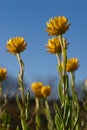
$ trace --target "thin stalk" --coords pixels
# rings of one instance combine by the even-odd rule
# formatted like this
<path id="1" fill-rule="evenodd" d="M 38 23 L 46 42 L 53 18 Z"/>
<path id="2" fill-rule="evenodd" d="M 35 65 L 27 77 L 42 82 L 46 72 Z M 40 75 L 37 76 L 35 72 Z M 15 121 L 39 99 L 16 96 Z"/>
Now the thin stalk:
<path id="1" fill-rule="evenodd" d="M 35 111 L 38 113 L 43 113 L 44 105 L 43 99 L 35 98 L 36 103 L 36 107 Z"/>
<path id="2" fill-rule="evenodd" d="M 71 83 L 72 95 L 72 120 L 73 124 L 72 122 L 73 126 L 73 129 L 78 130 L 79 130 L 79 126 L 81 122 L 80 121 L 80 117 L 79 119 L 80 115 L 79 117 L 80 112 L 79 109 L 79 105 L 76 91 L 75 90 L 75 74 L 76 73 L 72 72 L 70 74 L 71 79 Z"/>
<path id="3" fill-rule="evenodd" d="M 65 45 L 66 47 L 66 44 L 62 37 L 62 36 L 59 37 L 60 41 L 62 50 L 62 59 L 63 65 L 62 72 L 62 76 L 61 76 L 63 84 L 63 92 L 65 96 L 66 90 L 66 69 L 67 55 L 67 51 Z"/>
<path id="4" fill-rule="evenodd" d="M 71 80 L 71 84 L 72 94 L 73 100 L 77 101 L 77 94 L 75 90 L 75 73 L 73 72 L 70 73 Z"/>
<path id="5" fill-rule="evenodd" d="M 62 50 L 62 54 L 63 66 L 63 74 L 64 76 L 66 72 L 66 68 L 67 56 L 66 44 L 63 38 L 61 37 L 63 36 L 58 37 L 60 38 L 60 41 Z"/>
<path id="6" fill-rule="evenodd" d="M 48 121 L 48 125 L 47 123 L 48 129 L 49 130 L 53 130 L 54 128 L 53 119 L 51 118 L 51 114 L 50 110 L 47 99 L 45 101 L 45 108 L 46 106 L 45 111 L 46 118 Z"/>
<path id="7" fill-rule="evenodd" d="M 36 107 L 35 111 L 36 113 L 35 120 L 36 126 L 36 130 L 40 130 L 41 128 L 42 123 L 41 120 L 41 115 L 43 112 L 44 108 L 43 104 L 43 100 L 38 98 L 35 98 L 36 103 Z"/>
<path id="8" fill-rule="evenodd" d="M 37 98 L 35 98 L 36 106 L 35 112 L 36 110 L 36 112 L 39 111 L 39 99 Z"/>
<path id="9" fill-rule="evenodd" d="M 61 55 L 60 54 L 56 54 L 58 63 L 59 67 L 61 64 Z"/>
<path id="10" fill-rule="evenodd" d="M 17 57 L 20 68 L 19 75 L 18 73 L 18 78 L 19 88 L 21 93 L 22 105 L 18 97 L 16 95 L 17 103 L 18 104 L 21 114 L 21 121 L 22 129 L 25 130 L 29 130 L 28 126 L 27 125 L 28 112 L 27 108 L 28 109 L 27 103 L 28 104 L 29 99 L 28 97 L 28 101 L 25 95 L 24 83 L 23 83 L 24 69 L 24 64 L 21 58 L 20 54 L 16 54 L 16 58 Z"/>
<path id="11" fill-rule="evenodd" d="M 22 102 L 25 102 L 25 93 L 23 80 L 24 72 L 24 64 L 21 58 L 20 54 L 16 54 L 20 68 L 20 70 L 18 76 L 19 85 L 21 94 Z"/>

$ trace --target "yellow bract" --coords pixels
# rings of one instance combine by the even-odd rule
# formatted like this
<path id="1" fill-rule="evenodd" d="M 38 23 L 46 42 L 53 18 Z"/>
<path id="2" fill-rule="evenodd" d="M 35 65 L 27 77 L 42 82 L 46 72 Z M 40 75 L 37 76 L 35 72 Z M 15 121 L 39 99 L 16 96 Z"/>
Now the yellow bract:
<path id="1" fill-rule="evenodd" d="M 48 52 L 54 54 L 60 54 L 62 51 L 60 42 L 59 38 L 53 38 L 48 40 L 48 44 L 46 46 Z"/>
<path id="2" fill-rule="evenodd" d="M 73 72 L 77 70 L 79 65 L 79 62 L 77 58 L 71 58 L 67 60 L 66 67 L 66 72 Z"/>
<path id="3" fill-rule="evenodd" d="M 22 37 L 16 37 L 12 38 L 8 41 L 7 42 L 6 48 L 9 50 L 6 50 L 13 54 L 16 54 L 22 52 L 26 49 L 26 45 L 27 45 L 25 42 L 24 38 Z"/>
<path id="4" fill-rule="evenodd" d="M 68 19 L 64 16 L 60 16 L 58 17 L 54 17 L 52 20 L 52 17 L 49 21 L 49 22 L 46 23 L 47 27 L 46 30 L 49 34 L 47 35 L 51 36 L 56 35 L 56 36 L 64 34 L 68 29 L 70 25 L 70 23 L 68 23 Z"/>
<path id="5" fill-rule="evenodd" d="M 7 75 L 7 71 L 6 68 L 2 68 L 1 66 L 0 71 L 0 82 L 1 82 L 6 79 Z"/>

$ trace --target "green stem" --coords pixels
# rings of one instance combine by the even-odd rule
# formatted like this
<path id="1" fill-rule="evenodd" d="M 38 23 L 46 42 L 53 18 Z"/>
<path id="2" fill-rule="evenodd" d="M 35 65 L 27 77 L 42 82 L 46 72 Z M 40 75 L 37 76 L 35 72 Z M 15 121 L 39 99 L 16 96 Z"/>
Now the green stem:
<path id="1" fill-rule="evenodd" d="M 25 95 L 25 92 L 23 80 L 24 72 L 24 64 L 21 58 L 20 54 L 16 54 L 17 58 L 19 63 L 20 69 L 18 76 L 18 81 L 21 94 L 22 104 L 21 103 L 18 97 L 16 96 L 18 106 L 19 106 L 21 117 L 21 121 L 22 129 L 25 130 L 29 130 L 28 126 L 27 125 L 28 111 L 28 107 L 29 95 L 28 97 L 28 101 L 27 98 Z"/>
<path id="2" fill-rule="evenodd" d="M 36 103 L 36 107 L 35 111 L 36 113 L 35 120 L 36 126 L 36 130 L 40 130 L 41 128 L 41 115 L 43 111 L 44 107 L 43 109 L 43 100 L 38 98 L 35 98 Z"/>
<path id="3" fill-rule="evenodd" d="M 70 73 L 71 78 L 71 82 L 72 96 L 72 120 L 73 124 L 72 122 L 73 126 L 72 128 L 76 130 L 79 130 L 79 126 L 81 122 L 80 121 L 80 116 L 79 105 L 76 91 L 75 90 L 75 73 L 73 72 Z M 76 129 L 76 127 L 77 127 L 77 128 Z"/>
<path id="4" fill-rule="evenodd" d="M 36 107 L 35 111 L 38 112 L 39 110 L 39 99 L 37 98 L 35 98 L 36 103 Z"/>
<path id="5" fill-rule="evenodd" d="M 23 118 L 23 120 L 21 120 L 22 128 L 24 130 L 28 130 L 28 128 L 26 124 L 26 122 Z"/>
<path id="6" fill-rule="evenodd" d="M 20 56 L 20 54 L 16 54 L 20 68 L 20 70 L 18 76 L 19 85 L 21 94 L 22 102 L 25 102 L 25 93 L 23 80 L 24 72 L 24 64 Z"/>
<path id="7" fill-rule="evenodd" d="M 75 74 L 76 73 L 72 72 L 70 74 L 71 79 L 71 83 L 72 95 L 73 100 L 77 101 L 77 94 L 75 90 Z"/>
<path id="8" fill-rule="evenodd" d="M 36 104 L 36 112 L 39 113 L 43 113 L 44 105 L 43 99 L 35 98 Z"/>
<path id="9" fill-rule="evenodd" d="M 62 36 L 58 37 L 60 38 L 60 40 L 62 51 L 63 64 L 63 68 L 64 66 L 63 71 L 63 76 L 66 72 L 66 68 L 67 56 L 66 43 L 64 39 L 63 40 Z"/>
<path id="10" fill-rule="evenodd" d="M 63 92 L 65 96 L 66 93 L 66 69 L 67 55 L 67 51 L 65 45 L 66 47 L 66 44 L 62 37 L 62 36 L 59 37 L 60 41 L 62 50 L 62 60 L 63 64 L 62 73 L 61 80 L 62 78 L 63 88 Z"/>
<path id="11" fill-rule="evenodd" d="M 46 126 L 48 126 L 48 130 L 53 130 L 54 128 L 53 120 L 52 119 L 50 110 L 47 99 L 45 101 L 45 108 L 46 106 L 45 110 L 45 114 L 48 121 L 48 125 Z"/>
<path id="12" fill-rule="evenodd" d="M 24 70 L 24 64 L 21 58 L 20 54 L 16 54 L 20 68 L 20 73 L 19 71 L 20 78 L 21 84 L 22 82 L 22 88 L 23 86 L 23 82 Z"/>
<path id="13" fill-rule="evenodd" d="M 61 55 L 60 54 L 56 54 L 58 63 L 59 67 L 61 64 Z"/>

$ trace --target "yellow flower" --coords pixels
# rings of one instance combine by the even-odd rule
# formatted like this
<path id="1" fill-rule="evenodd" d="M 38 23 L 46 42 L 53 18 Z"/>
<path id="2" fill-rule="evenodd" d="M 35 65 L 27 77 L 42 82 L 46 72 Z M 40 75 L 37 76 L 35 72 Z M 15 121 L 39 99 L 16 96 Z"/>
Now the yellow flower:
<path id="1" fill-rule="evenodd" d="M 25 42 L 24 38 L 22 37 L 16 37 L 12 38 L 8 41 L 7 42 L 6 48 L 9 49 L 7 51 L 13 54 L 16 54 L 22 52 L 26 49 L 26 45 L 27 45 Z"/>
<path id="2" fill-rule="evenodd" d="M 68 24 L 68 19 L 64 16 L 60 16 L 58 17 L 54 17 L 52 20 L 52 17 L 49 21 L 49 22 L 46 23 L 47 27 L 46 31 L 50 34 L 47 35 L 52 36 L 56 35 L 56 36 L 64 34 L 69 28 L 70 24 L 69 22 Z"/>
<path id="3" fill-rule="evenodd" d="M 66 67 L 66 72 L 73 72 L 77 70 L 79 65 L 79 62 L 77 58 L 71 58 L 67 60 Z"/>
<path id="4" fill-rule="evenodd" d="M 33 92 L 36 92 L 42 88 L 43 84 L 42 82 L 35 82 L 31 84 L 31 88 Z"/>
<path id="5" fill-rule="evenodd" d="M 41 82 L 35 82 L 31 84 L 31 88 L 37 98 L 43 98 L 43 96 L 41 92 L 41 87 L 42 89 L 43 83 Z"/>
<path id="6" fill-rule="evenodd" d="M 59 38 L 53 38 L 48 40 L 48 44 L 46 46 L 48 52 L 52 54 L 58 54 L 62 53 L 62 50 L 60 40 Z M 62 38 L 65 42 L 66 45 L 65 46 L 67 49 L 68 42 L 67 44 L 66 39 Z"/>
<path id="7" fill-rule="evenodd" d="M 7 71 L 6 68 L 0 68 L 0 82 L 1 82 L 6 79 L 7 75 Z"/>
<path id="8" fill-rule="evenodd" d="M 58 52 L 58 54 L 62 52 L 61 48 L 61 44 L 60 43 L 59 38 L 53 38 L 48 40 L 48 44 L 46 45 L 47 51 L 53 54 L 57 54 Z"/>
<path id="9" fill-rule="evenodd" d="M 49 96 L 51 92 L 51 90 L 50 86 L 44 86 L 42 82 L 35 82 L 31 84 L 31 88 L 37 98 L 43 98 Z"/>
<path id="10" fill-rule="evenodd" d="M 51 87 L 48 85 L 49 86 L 44 86 L 41 88 L 41 92 L 44 97 L 46 97 L 50 95 L 51 91 Z"/>

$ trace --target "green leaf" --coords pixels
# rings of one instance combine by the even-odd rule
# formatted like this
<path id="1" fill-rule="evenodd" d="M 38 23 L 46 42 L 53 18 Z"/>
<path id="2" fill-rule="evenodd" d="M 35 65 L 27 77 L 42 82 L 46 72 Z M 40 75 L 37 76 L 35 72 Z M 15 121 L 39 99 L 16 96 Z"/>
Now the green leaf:
<path id="1" fill-rule="evenodd" d="M 55 102 L 54 107 L 56 112 L 55 119 L 55 123 L 57 130 L 63 130 L 64 126 L 64 125 L 61 113 L 60 109 L 59 109 L 57 104 Z"/>
<path id="2" fill-rule="evenodd" d="M 63 95 L 64 97 L 62 87 L 62 83 L 61 78 L 58 85 L 58 93 L 61 104 L 63 101 Z"/>

